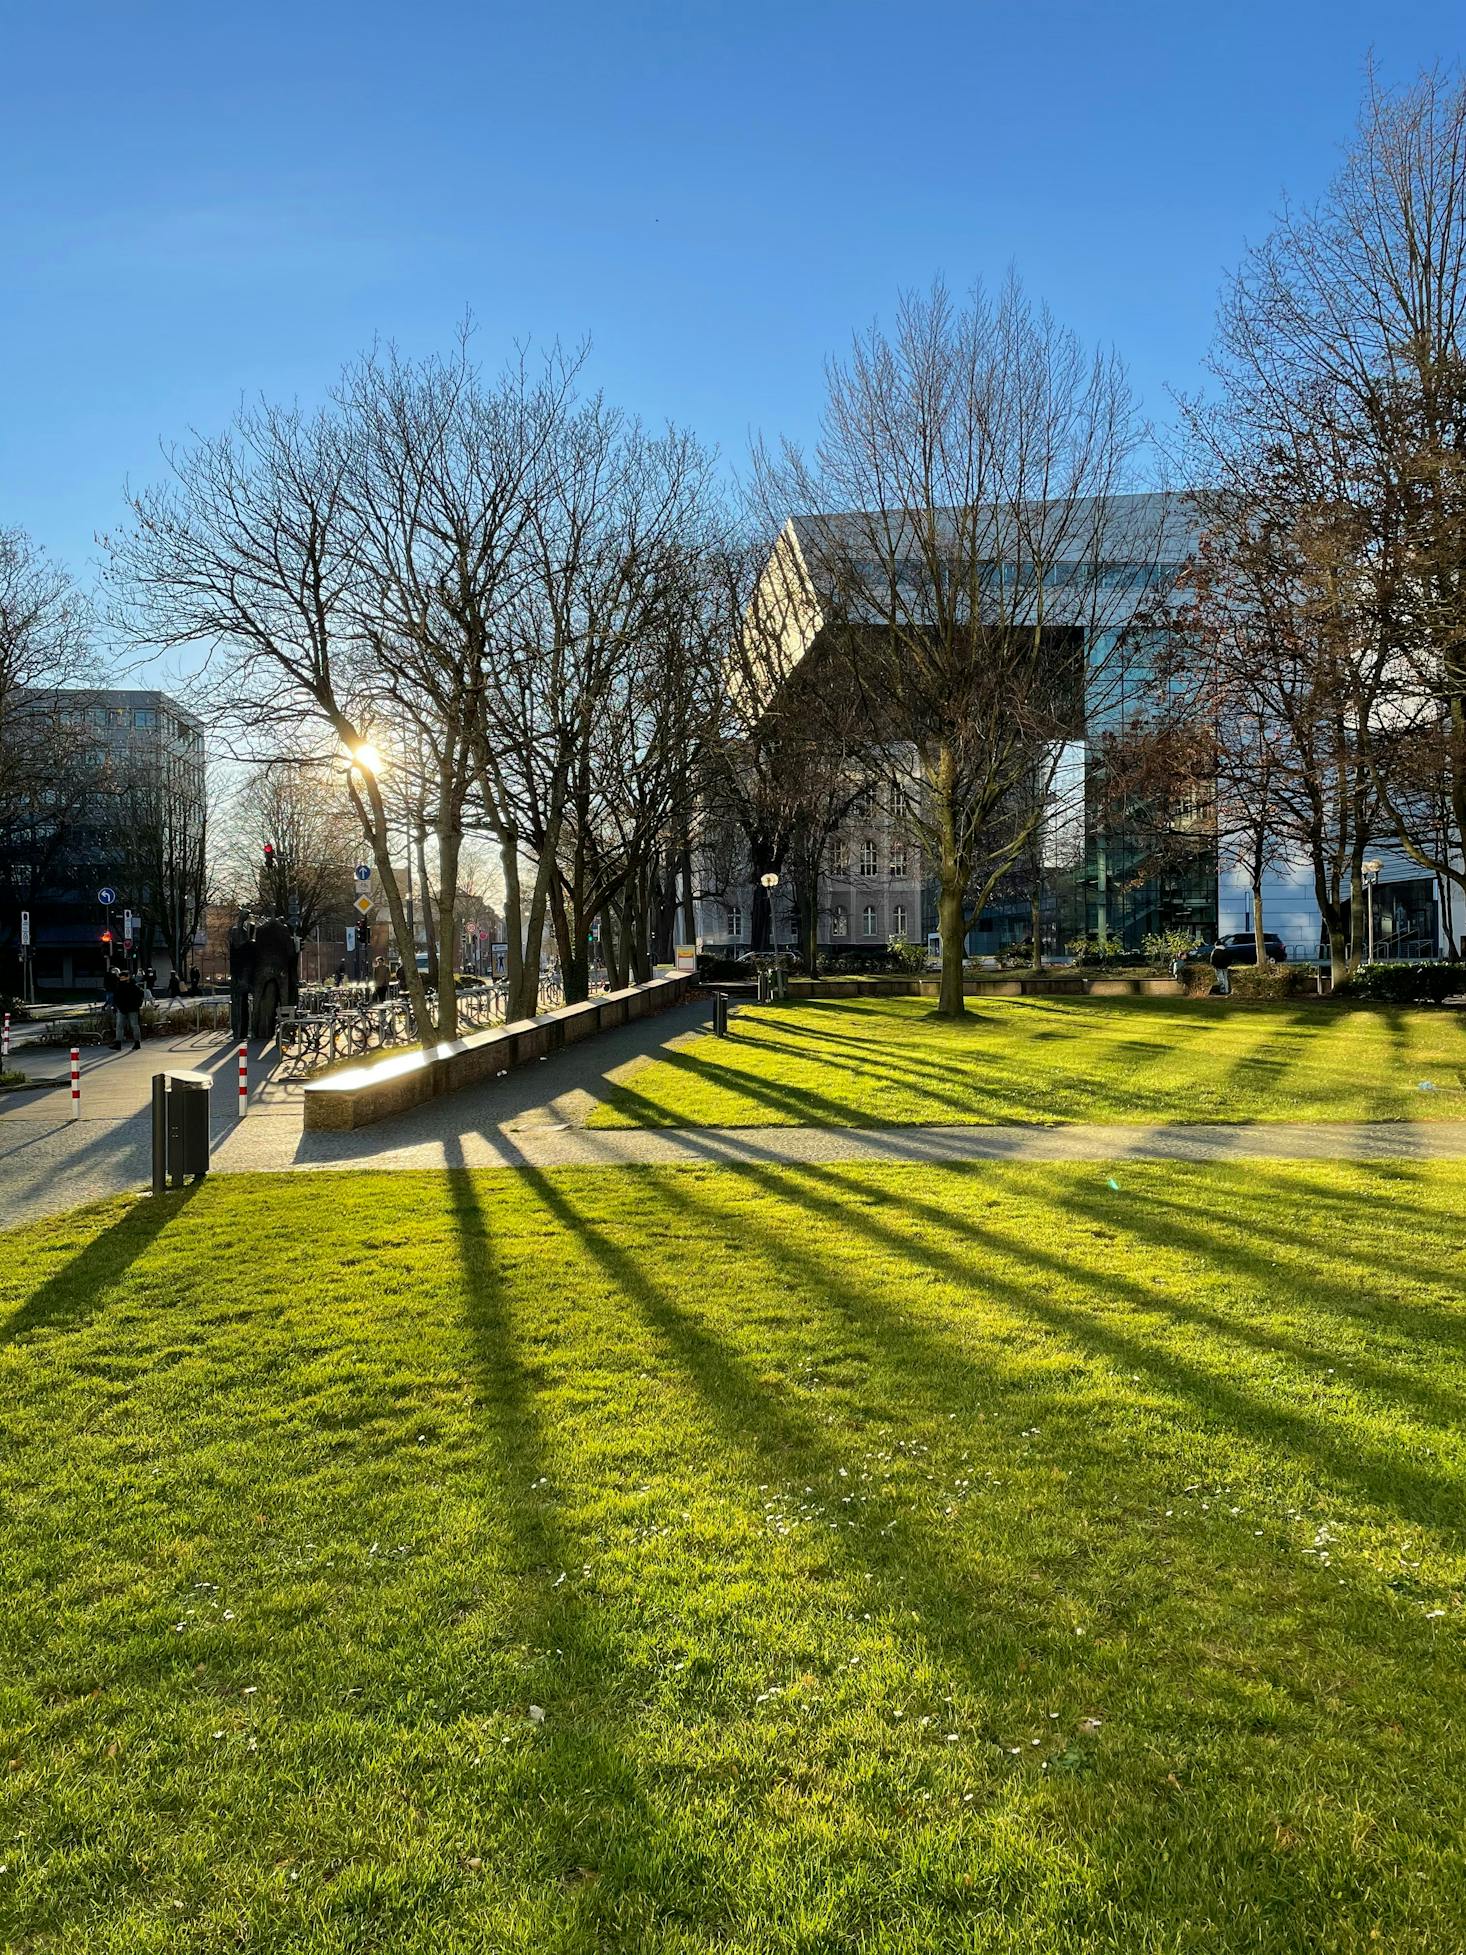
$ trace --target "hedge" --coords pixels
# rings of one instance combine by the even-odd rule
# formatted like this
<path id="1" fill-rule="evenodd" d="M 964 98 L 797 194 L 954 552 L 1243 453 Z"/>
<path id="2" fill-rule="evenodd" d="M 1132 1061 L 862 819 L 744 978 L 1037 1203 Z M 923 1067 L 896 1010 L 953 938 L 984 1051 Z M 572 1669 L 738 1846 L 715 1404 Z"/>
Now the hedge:
<path id="1" fill-rule="evenodd" d="M 1430 961 L 1426 962 L 1387 962 L 1360 965 L 1336 987 L 1336 996 L 1354 1001 L 1398 1004 L 1439 1003 L 1449 997 L 1466 995 L 1466 962 Z"/>
<path id="2" fill-rule="evenodd" d="M 1318 995 L 1315 967 L 1308 965 L 1277 964 L 1271 962 L 1261 965 L 1234 965 L 1229 968 L 1230 993 L 1240 999 L 1267 1000 Z"/>

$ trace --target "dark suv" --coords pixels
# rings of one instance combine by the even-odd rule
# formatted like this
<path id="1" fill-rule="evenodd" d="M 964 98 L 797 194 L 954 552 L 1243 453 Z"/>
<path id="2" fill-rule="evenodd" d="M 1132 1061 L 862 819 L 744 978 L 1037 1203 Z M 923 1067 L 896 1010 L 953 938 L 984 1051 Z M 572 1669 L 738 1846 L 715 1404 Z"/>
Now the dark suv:
<path id="1" fill-rule="evenodd" d="M 1198 955 L 1200 960 L 1218 966 L 1230 966 L 1236 964 L 1253 964 L 1257 962 L 1255 937 L 1251 931 L 1228 934 L 1220 938 L 1211 947 L 1203 946 Z M 1287 962 L 1287 952 L 1282 940 L 1272 933 L 1265 931 L 1263 941 L 1266 956 L 1270 961 L 1280 963 Z"/>

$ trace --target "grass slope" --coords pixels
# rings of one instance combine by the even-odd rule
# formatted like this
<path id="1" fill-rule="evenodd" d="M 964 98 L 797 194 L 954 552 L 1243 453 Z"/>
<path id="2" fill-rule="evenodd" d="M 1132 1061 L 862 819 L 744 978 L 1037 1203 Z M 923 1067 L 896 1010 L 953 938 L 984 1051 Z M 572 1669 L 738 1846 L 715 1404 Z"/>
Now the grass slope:
<path id="1" fill-rule="evenodd" d="M 699 1951 L 1055 1951 L 1459 1950 L 1466 1941 L 1466 1779 L 1462 1773 L 1466 1325 L 1461 1166 L 1208 1168 L 1124 1167 L 609 1171 L 224 1179 L 156 1202 L 114 1203 L 0 1238 L 0 1728 L 0 1946 L 51 1951 Z"/>
<path id="2" fill-rule="evenodd" d="M 810 1002 L 740 1011 L 728 1041 L 701 1034 L 664 1057 L 649 1061 L 614 1086 L 589 1122 L 593 1127 L 951 1124 L 1285 1120 L 1466 1119 L 1466 1023 L 1458 1012 L 1371 1007 L 1367 1009 L 1146 999 L 1035 998 L 979 1001 L 959 1024 L 937 1019 L 928 1001 L 902 998 Z"/>

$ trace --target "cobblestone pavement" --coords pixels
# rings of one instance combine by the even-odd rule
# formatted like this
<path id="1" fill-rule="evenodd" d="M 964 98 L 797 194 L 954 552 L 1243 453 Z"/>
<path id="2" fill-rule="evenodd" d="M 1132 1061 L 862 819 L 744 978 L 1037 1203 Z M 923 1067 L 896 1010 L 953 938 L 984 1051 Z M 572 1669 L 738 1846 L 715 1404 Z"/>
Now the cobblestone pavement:
<path id="1" fill-rule="evenodd" d="M 1466 1158 L 1466 1123 L 1305 1123 L 1025 1126 L 911 1126 L 882 1129 L 800 1128 L 587 1131 L 587 1115 L 629 1066 L 707 1024 L 707 1006 L 696 1003 L 610 1033 L 479 1088 L 444 1097 L 399 1119 L 347 1135 L 303 1133 L 299 1089 L 269 1079 L 271 1054 L 252 1058 L 252 1104 L 246 1120 L 234 1117 L 233 1046 L 150 1043 L 139 1055 L 90 1055 L 83 1079 L 81 1120 L 69 1119 L 69 1091 L 14 1096 L 0 1115 L 0 1228 L 149 1182 L 148 1095 L 159 1060 L 213 1074 L 213 1171 L 325 1171 L 645 1165 L 712 1163 L 766 1165 L 836 1162 L 1068 1161 L 1403 1158 Z"/>

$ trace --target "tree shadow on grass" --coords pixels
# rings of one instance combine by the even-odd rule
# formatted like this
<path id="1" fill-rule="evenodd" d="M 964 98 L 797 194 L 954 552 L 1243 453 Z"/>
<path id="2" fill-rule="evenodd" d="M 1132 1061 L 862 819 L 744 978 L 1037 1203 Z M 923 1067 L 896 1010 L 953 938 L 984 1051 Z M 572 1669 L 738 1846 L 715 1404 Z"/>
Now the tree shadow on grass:
<path id="1" fill-rule="evenodd" d="M 0 1327 L 0 1348 L 36 1330 L 73 1330 L 105 1308 L 108 1294 L 195 1196 L 199 1183 L 138 1201 L 109 1226 L 104 1228 L 76 1255 L 45 1279 Z"/>
<path id="2" fill-rule="evenodd" d="M 741 1452 L 749 1498 L 762 1484 L 839 1486 L 850 1455 L 834 1442 L 821 1421 L 773 1392 L 746 1357 L 707 1326 L 683 1283 L 660 1274 L 648 1260 L 598 1226 L 574 1203 L 571 1179 L 527 1167 L 523 1176 L 544 1206 L 575 1237 L 666 1352 L 696 1385 L 701 1405 L 733 1450 L 726 1471 L 735 1484 Z M 920 1639 L 938 1660 L 974 1684 L 1014 1672 L 1021 1656 L 1014 1623 L 976 1579 L 908 1510 L 894 1512 L 883 1526 L 834 1527 L 821 1537 L 839 1562 L 853 1562 L 871 1577 L 870 1600 L 897 1622 L 910 1624 L 914 1607 L 920 1620 Z M 1061 1634 L 1054 1633 L 1054 1658 L 1080 1660 Z"/>
<path id="3" fill-rule="evenodd" d="M 629 1081 L 615 1087 L 603 1104 L 630 1125 L 688 1130 L 711 1125 L 741 1126 L 782 1125 L 870 1130 L 916 1125 L 1060 1125 L 1067 1115 L 1060 1110 L 1041 1120 L 1022 1120 L 1010 1111 L 1025 1091 L 1020 1075 L 1014 1070 L 1011 1086 L 991 1084 L 996 1062 L 987 1061 L 987 1084 L 978 1070 L 943 1069 L 955 1089 L 946 1092 L 934 1084 L 939 1068 L 918 1066 L 897 1068 L 873 1054 L 881 1070 L 846 1071 L 856 1090 L 879 1091 L 884 1084 L 907 1082 L 920 1097 L 948 1110 L 947 1117 L 905 1117 L 732 1066 L 700 1057 L 695 1048 L 665 1055 L 659 1061 L 695 1084 L 766 1109 L 778 1118 L 766 1121 L 735 1107 L 733 1118 L 711 1120 L 656 1100 Z M 743 1049 L 767 1053 L 774 1041 L 760 1040 Z M 803 1064 L 815 1063 L 809 1056 L 794 1053 Z"/>
<path id="4" fill-rule="evenodd" d="M 507 1580 L 495 1591 L 495 1640 L 523 1646 L 553 1667 L 544 1689 L 546 1723 L 503 1751 L 501 1797 L 521 1818 L 514 1831 L 527 1894 L 562 1931 L 573 1923 L 588 1945 L 628 1922 L 651 1938 L 665 1912 L 695 1911 L 700 1894 L 716 1882 L 712 1864 L 680 1837 L 675 1852 L 658 1850 L 665 1829 L 644 1792 L 628 1705 L 636 1699 L 608 1614 L 567 1570 L 579 1570 L 590 1549 L 563 1524 L 557 1500 L 555 1465 L 532 1374 L 521 1355 L 523 1329 L 515 1320 L 476 1176 L 459 1164 L 447 1172 L 447 1208 L 456 1239 L 466 1326 L 473 1347 L 478 1395 L 492 1477 L 483 1494 L 508 1537 Z M 651 1864 L 678 1868 L 669 1891 L 651 1891 L 645 1873 Z"/>
<path id="5" fill-rule="evenodd" d="M 1100 1314 L 1058 1300 L 1052 1293 L 1055 1277 L 1068 1284 L 1075 1276 L 1074 1258 L 953 1214 L 903 1193 L 901 1212 L 919 1215 L 953 1243 L 951 1248 L 893 1227 L 851 1201 L 840 1174 L 809 1162 L 785 1170 L 793 1196 L 841 1228 L 854 1230 L 892 1254 L 971 1286 L 977 1274 L 964 1248 L 976 1244 L 1035 1274 L 1029 1283 L 1001 1275 L 988 1264 L 981 1269 L 981 1284 L 998 1294 L 1015 1315 L 1044 1323 L 1084 1350 L 1152 1378 L 1205 1423 L 1284 1448 L 1318 1472 L 1361 1493 L 1382 1510 L 1421 1524 L 1454 1529 L 1466 1518 L 1466 1491 L 1459 1481 L 1382 1450 L 1353 1445 L 1308 1413 L 1253 1396 L 1222 1368 L 1209 1369 L 1103 1320 Z M 1101 1274 L 1105 1291 L 1151 1313 L 1155 1295 L 1109 1265 Z M 1062 1239 L 1063 1219 L 1056 1216 L 1055 1238 Z"/>
<path id="6" fill-rule="evenodd" d="M 1347 1365 L 1350 1379 L 1383 1397 L 1406 1403 L 1454 1433 L 1466 1415 L 1466 1397 L 1357 1351 L 1321 1337 L 1308 1338 L 1286 1327 L 1287 1317 L 1280 1311 L 1281 1328 L 1211 1308 L 1194 1294 L 1181 1301 L 1172 1294 L 1154 1292 L 1146 1305 L 1149 1314 L 1178 1327 L 1191 1324 L 1251 1349 L 1292 1360 L 1318 1376 L 1332 1359 Z M 1280 1272 L 1275 1258 L 1242 1239 L 1226 1217 L 1208 1217 L 1204 1208 L 1147 1194 L 1141 1213 L 1116 1217 L 1114 1204 L 1071 1190 L 1065 1206 L 1072 1212 L 1165 1249 L 1231 1265 L 1264 1296 L 1277 1285 Z M 1348 1281 L 1327 1276 L 1316 1262 L 1309 1274 L 1307 1300 L 1309 1314 L 1324 1311 L 1344 1325 L 1363 1331 L 1379 1326 L 1381 1314 L 1369 1264 L 1354 1264 Z M 1270 1229 L 1266 1239 L 1304 1252 L 1310 1246 L 1306 1237 Z M 1461 1349 L 1464 1340 L 1459 1334 L 1447 1340 Z M 1390 1264 L 1389 1274 L 1400 1275 L 1399 1265 Z"/>
<path id="7" fill-rule="evenodd" d="M 1218 1608 L 1232 1609 L 1255 1552 L 1269 1586 L 1326 1619 L 1341 1607 L 1338 1634 L 1358 1635 L 1347 1612 L 1365 1608 L 1386 1664 L 1437 1666 L 1442 1654 L 1427 1622 L 1404 1616 L 1374 1587 L 1285 1559 L 1241 1536 L 1220 1554 L 1216 1540 L 1169 1532 L 1157 1562 L 1148 1551 L 1152 1515 L 1172 1493 L 1177 1469 L 1164 1449 L 1136 1457 L 1122 1428 L 1112 1433 L 1081 1409 L 1087 1472 L 1100 1475 L 1090 1497 L 1080 1498 L 1081 1475 L 1055 1518 L 1016 1553 L 1006 1496 L 986 1523 L 974 1508 L 965 1543 L 943 1536 L 939 1494 L 887 1506 L 880 1495 L 865 1521 L 814 1534 L 832 1556 L 870 1583 L 864 1592 L 900 1634 L 912 1630 L 943 1673 L 977 1694 L 984 1735 L 1006 1746 L 1008 1725 L 1023 1713 L 1030 1675 L 1049 1693 L 1097 1688 L 1090 1660 L 1069 1629 L 1070 1608 L 1126 1641 L 1145 1632 L 1152 1597 L 1178 1595 L 1199 1662 L 1215 1663 Z M 813 1301 L 830 1328 L 855 1323 L 875 1374 L 846 1418 L 825 1398 L 806 1409 L 769 1374 L 768 1360 L 718 1333 L 694 1290 L 594 1224 L 574 1200 L 574 1177 L 530 1170 L 525 1177 L 690 1379 L 729 1445 L 729 1485 L 840 1488 L 860 1427 L 886 1445 L 926 1430 L 944 1431 L 959 1406 L 970 1420 L 979 1407 L 1022 1398 L 1021 1417 L 1073 1407 L 1065 1382 L 1004 1361 L 1001 1329 L 981 1363 L 957 1341 L 926 1326 L 872 1284 L 854 1285 L 842 1274 L 824 1230 L 764 1231 L 755 1252 L 806 1305 Z M 1247 1437 L 1278 1436 L 1347 1479 L 1346 1463 L 1293 1416 L 1270 1421 L 1235 1387 L 1217 1408 L 1211 1378 L 1091 1322 L 1081 1310 L 1034 1304 L 1026 1289 L 959 1259 L 931 1256 L 908 1238 L 892 1244 L 891 1271 L 927 1260 L 968 1285 L 1000 1290 L 1016 1324 L 1035 1316 L 1082 1350 L 1147 1368 L 1162 1384 L 1195 1397 L 1194 1433 L 1231 1426 Z M 686 1211 L 692 1236 L 739 1226 L 697 1175 L 678 1172 L 648 1182 Z M 1265 1615 L 1229 1617 L 1230 1657 L 1240 1671 L 1281 1659 Z M 1009 1478 L 1012 1442 L 999 1423 L 969 1426 L 970 1442 Z M 878 1231 L 872 1218 L 802 1190 L 793 1205 L 827 1213 L 836 1227 Z M 1388 1509 L 1395 1486 L 1367 1460 L 1354 1476 Z M 1405 1485 L 1422 1513 L 1435 1503 L 1440 1483 L 1406 1471 Z M 725 1172 L 767 1195 L 767 1176 L 738 1167 Z M 745 1336 L 781 1321 L 745 1308 Z M 1104 1489 L 1120 1486 L 1128 1498 L 1111 1502 Z M 755 1261 L 746 1276 L 764 1294 Z"/>
<path id="8" fill-rule="evenodd" d="M 722 1064 L 699 1059 L 689 1051 L 666 1052 L 658 1062 L 705 1088 L 750 1099 L 780 1114 L 788 1124 L 846 1127 L 884 1124 L 827 1095 L 732 1070 Z M 628 1083 L 615 1085 L 602 1104 L 635 1126 L 696 1127 L 710 1123 L 665 1107 Z"/>
<path id="9" fill-rule="evenodd" d="M 1321 1303 L 1349 1326 L 1368 1331 L 1386 1326 L 1403 1339 L 1427 1341 L 1455 1354 L 1466 1352 L 1466 1299 L 1458 1308 L 1409 1298 L 1390 1298 L 1385 1316 L 1369 1269 L 1352 1262 L 1349 1280 L 1322 1277 L 1317 1268 L 1310 1270 L 1307 1295 L 1310 1307 Z M 1146 1204 L 1154 1221 L 1177 1233 L 1157 1232 L 1152 1237 L 1160 1246 L 1191 1238 L 1204 1253 L 1222 1250 L 1245 1263 L 1256 1279 L 1277 1281 L 1275 1261 L 1260 1253 L 1238 1247 L 1234 1214 L 1221 1203 L 1191 1192 L 1185 1199 L 1147 1189 Z M 1359 1196 L 1342 1197 L 1313 1183 L 1307 1195 L 1320 1225 L 1312 1231 L 1286 1227 L 1270 1214 L 1247 1218 L 1248 1242 L 1275 1246 L 1285 1252 L 1310 1252 L 1335 1229 L 1347 1240 L 1359 1222 Z M 1392 1245 L 1387 1263 L 1378 1264 L 1378 1274 L 1412 1283 L 1439 1284 L 1443 1273 L 1439 1261 L 1425 1261 L 1401 1254 Z M 1258 1179 L 1282 1197 L 1298 1192 L 1299 1182 L 1265 1172 L 1260 1164 L 1248 1163 Z M 1440 1215 L 1404 1202 L 1399 1219 L 1407 1225 L 1413 1217 L 1423 1225 L 1439 1225 Z M 1320 1360 L 1335 1353 L 1338 1348 L 1320 1344 L 1315 1351 Z M 1106 1213 L 1103 1205 L 1092 1201 L 1089 1213 L 1098 1220 Z M 1400 1374 L 1380 1372 L 1383 1389 Z M 1424 1394 L 1429 1388 L 1417 1382 L 1413 1389 Z"/>
<path id="10" fill-rule="evenodd" d="M 1133 1307 L 1147 1322 L 1177 1328 L 1192 1322 L 1224 1343 L 1228 1340 L 1308 1366 L 1318 1376 L 1329 1359 L 1341 1357 L 1337 1346 L 1267 1327 L 1209 1308 L 1193 1296 L 1182 1305 L 1171 1295 L 1132 1284 L 1128 1286 Z M 1361 1353 L 1351 1352 L 1347 1361 L 1351 1379 L 1384 1397 L 1402 1400 L 1455 1433 L 1464 1413 L 1462 1396 Z M 1214 1262 L 1226 1257 L 1239 1261 L 1233 1236 L 1195 1225 L 1193 1217 L 1151 1233 L 1154 1244 Z M 893 1339 L 926 1369 L 942 1363 L 940 1341 L 921 1331 L 909 1313 L 897 1321 L 882 1313 L 878 1327 L 883 1347 Z M 1071 1187 L 1065 1191 L 1065 1208 L 1104 1225 L 1104 1233 L 1144 1234 L 1129 1221 L 1116 1218 L 1113 1195 L 1105 1201 L 1084 1198 Z M 1316 1294 L 1346 1319 L 1359 1316 L 1366 1327 L 1374 1320 L 1348 1283 L 1319 1283 Z M 1071 1261 L 1067 1272 L 1098 1292 L 1116 1286 L 1111 1268 L 1089 1268 Z M 1241 1257 L 1248 1278 L 1262 1285 L 1277 1279 L 1276 1267 L 1264 1256 Z M 821 1266 L 816 1258 L 805 1258 L 791 1245 L 777 1244 L 770 1249 L 784 1260 L 801 1262 L 802 1280 L 812 1280 Z M 742 1166 L 730 1170 L 752 1181 L 759 1177 L 758 1169 Z M 960 1225 L 947 1213 L 944 1226 L 955 1234 Z M 821 1170 L 806 1165 L 795 1171 L 815 1175 Z M 928 1218 L 942 1212 L 916 1204 Z M 944 1362 L 953 1363 L 957 1353 L 950 1352 Z"/>
<path id="11" fill-rule="evenodd" d="M 970 1821 L 993 1809 L 1021 1816 L 1034 1800 L 1076 1867 L 1102 1863 L 1113 1905 L 1148 1920 L 1157 1847 L 1173 1834 L 1174 1811 L 1162 1802 L 1138 1829 L 1125 1816 L 1144 1764 L 1095 1757 L 1100 1778 L 1075 1797 L 1062 1777 L 1038 1778 L 1039 1751 L 1013 1744 L 1047 1728 L 1043 1708 L 1125 1700 L 1144 1719 L 1152 1785 L 1156 1758 L 1203 1753 L 1208 1769 L 1187 1786 L 1187 1856 L 1167 1866 L 1167 1882 L 1205 1907 L 1215 1901 L 1214 1872 L 1196 1841 L 1238 1838 L 1237 1789 L 1287 1804 L 1303 1781 L 1341 1786 L 1379 1767 L 1399 1778 L 1398 1748 L 1365 1722 L 1340 1739 L 1332 1664 L 1342 1664 L 1385 1727 L 1401 1693 L 1447 1706 L 1459 1671 L 1449 1644 L 1372 1582 L 1300 1558 L 1290 1543 L 1227 1524 L 1166 1526 L 1157 1496 L 1187 1454 L 1169 1444 L 1164 1405 L 1146 1405 L 1147 1448 L 1128 1461 L 1124 1425 L 1090 1443 L 1097 1420 L 1059 1372 L 1007 1360 L 1001 1327 L 979 1353 L 918 1323 L 903 1300 L 920 1259 L 909 1242 L 864 1281 L 840 1262 L 838 1233 L 873 1218 L 836 1212 L 836 1231 L 810 1226 L 778 1177 L 743 1168 L 720 1174 L 626 1169 L 646 1192 L 605 1223 L 596 1211 L 595 1183 L 573 1170 L 522 1177 L 596 1267 L 610 1307 L 659 1347 L 723 1441 L 725 1493 L 759 1511 L 768 1493 L 805 1498 L 799 1531 L 763 1575 L 769 1618 L 797 1627 L 812 1592 L 843 1612 L 871 1624 L 890 1652 L 894 1677 L 917 1670 L 977 1743 L 965 1752 Z M 719 1302 L 659 1245 L 679 1234 L 692 1245 L 743 1238 L 736 1293 Z M 869 1363 L 858 1404 L 801 1386 L 794 1364 L 812 1336 L 835 1339 L 831 1364 Z M 847 1523 L 835 1502 L 867 1447 L 912 1460 Z M 943 1518 L 945 1472 L 968 1470 L 964 1441 L 1010 1492 L 976 1490 L 962 1524 Z M 1015 1447 L 1019 1414 L 1072 1420 L 1075 1457 Z M 793 1660 L 836 1687 L 847 1666 L 828 1629 Z M 1401 1740 L 1422 1768 L 1449 1739 L 1444 1709 Z M 720 1831 L 739 1825 L 759 1791 L 751 1780 L 721 1812 Z M 1008 1415 L 985 1426 L 977 1405 L 1012 1393 Z M 1214 1420 L 1204 1414 L 1187 1424 L 1203 1451 Z M 969 1257 L 962 1268 L 969 1289 L 984 1279 Z M 899 1804 L 903 1834 L 924 1827 Z M 947 1425 L 955 1406 L 968 1411 L 968 1428 Z"/>

